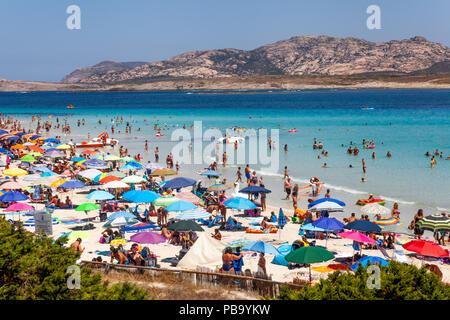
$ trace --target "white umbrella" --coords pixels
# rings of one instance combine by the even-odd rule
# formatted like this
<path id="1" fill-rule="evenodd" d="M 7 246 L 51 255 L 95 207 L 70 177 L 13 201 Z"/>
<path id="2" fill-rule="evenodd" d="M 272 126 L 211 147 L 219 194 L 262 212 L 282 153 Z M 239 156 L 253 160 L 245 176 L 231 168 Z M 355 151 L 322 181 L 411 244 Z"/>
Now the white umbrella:
<path id="1" fill-rule="evenodd" d="M 121 181 L 125 183 L 141 183 L 147 181 L 142 177 L 141 177 L 134 175 L 130 175 L 132 176 L 128 176 L 122 179 Z"/>
<path id="2" fill-rule="evenodd" d="M 103 188 L 108 189 L 127 188 L 129 187 L 129 185 L 121 181 L 112 181 L 103 185 Z"/>
<path id="3" fill-rule="evenodd" d="M 310 211 L 343 211 L 343 207 L 336 203 L 331 201 L 324 201 L 310 208 Z"/>
<path id="4" fill-rule="evenodd" d="M 377 203 L 369 203 L 371 204 L 367 204 L 361 208 L 361 212 L 365 214 L 380 215 L 387 215 L 391 213 L 391 211 L 387 208 Z"/>
<path id="5" fill-rule="evenodd" d="M 79 172 L 79 176 L 80 175 L 85 178 L 92 180 L 93 179 L 99 175 L 102 174 L 102 171 L 95 169 L 89 169 Z"/>

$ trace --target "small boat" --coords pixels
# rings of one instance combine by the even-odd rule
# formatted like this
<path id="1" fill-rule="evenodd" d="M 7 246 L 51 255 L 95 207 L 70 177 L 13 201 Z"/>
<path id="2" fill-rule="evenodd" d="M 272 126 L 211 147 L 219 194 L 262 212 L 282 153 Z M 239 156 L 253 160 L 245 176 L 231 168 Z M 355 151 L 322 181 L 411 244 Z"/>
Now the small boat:
<path id="1" fill-rule="evenodd" d="M 73 109 L 74 107 L 71 103 L 68 107 L 67 105 L 67 109 Z"/>

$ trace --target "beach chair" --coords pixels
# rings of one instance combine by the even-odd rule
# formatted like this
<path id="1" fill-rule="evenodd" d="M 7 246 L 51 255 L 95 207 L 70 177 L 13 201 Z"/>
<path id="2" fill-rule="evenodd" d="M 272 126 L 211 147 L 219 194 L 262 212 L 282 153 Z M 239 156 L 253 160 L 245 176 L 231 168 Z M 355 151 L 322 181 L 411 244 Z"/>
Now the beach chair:
<path id="1" fill-rule="evenodd" d="M 394 251 L 393 260 L 403 263 L 409 263 L 409 260 L 402 249 L 397 249 L 395 250 Z"/>

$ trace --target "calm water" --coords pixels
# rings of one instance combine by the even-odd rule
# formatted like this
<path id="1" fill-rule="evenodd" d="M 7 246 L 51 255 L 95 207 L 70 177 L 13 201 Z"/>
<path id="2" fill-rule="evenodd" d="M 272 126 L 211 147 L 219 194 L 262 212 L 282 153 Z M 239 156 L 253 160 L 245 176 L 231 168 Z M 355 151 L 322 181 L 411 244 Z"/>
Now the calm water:
<path id="1" fill-rule="evenodd" d="M 304 91 L 222 93 L 152 92 L 69 93 L 63 92 L 37 93 L 0 93 L 0 112 L 14 114 L 27 121 L 35 114 L 67 120 L 71 125 L 76 143 L 86 139 L 87 131 L 93 136 L 111 127 L 111 117 L 123 116 L 125 121 L 117 128 L 122 132 L 115 135 L 123 145 L 128 147 L 131 154 L 144 153 L 144 160 L 153 160 L 153 151 L 148 156 L 143 152 L 144 140 L 150 140 L 150 152 L 157 145 L 162 149 L 161 160 L 165 157 L 173 143 L 169 143 L 171 130 L 184 124 L 188 126 L 196 120 L 202 120 L 204 128 L 217 127 L 222 130 L 233 126 L 274 129 L 280 127 L 280 144 L 277 148 L 280 160 L 280 175 L 284 166 L 288 166 L 291 175 L 302 187 L 312 175 L 319 177 L 331 188 L 363 199 L 370 193 L 403 203 L 432 209 L 450 208 L 450 160 L 444 160 L 450 153 L 450 90 L 304 90 Z M 434 169 L 430 169 L 430 159 L 423 154 L 438 149 L 445 154 Z M 317 159 L 320 152 L 312 149 L 313 138 L 323 142 L 330 156 Z M 165 136 L 157 139 L 152 124 L 157 120 L 168 125 Z M 281 179 L 274 173 L 265 177 L 266 184 L 276 189 L 282 189 Z M 360 152 L 357 157 L 345 154 L 351 140 L 358 145 Z M 377 147 L 373 150 L 362 149 L 362 139 L 373 139 Z M 361 162 L 362 157 L 367 161 L 366 183 L 360 182 L 363 176 Z M 130 135 L 124 134 L 126 120 L 132 122 L 134 132 Z M 80 118 L 86 118 L 87 127 L 78 128 L 75 121 Z M 225 174 L 231 178 L 236 168 L 229 168 Z M 285 154 L 279 147 L 287 143 L 289 152 Z M 296 127 L 298 133 L 288 133 L 287 130 Z M 394 155 L 389 159 L 385 156 L 388 150 Z M 374 160 L 370 157 L 374 150 L 378 156 Z M 76 109 L 65 109 L 70 102 Z M 103 120 L 102 126 L 97 124 L 98 118 Z M 326 161 L 328 168 L 321 168 Z M 363 107 L 375 108 L 366 111 Z M 51 133 L 61 135 L 56 130 Z M 151 124 L 146 125 L 144 118 Z"/>

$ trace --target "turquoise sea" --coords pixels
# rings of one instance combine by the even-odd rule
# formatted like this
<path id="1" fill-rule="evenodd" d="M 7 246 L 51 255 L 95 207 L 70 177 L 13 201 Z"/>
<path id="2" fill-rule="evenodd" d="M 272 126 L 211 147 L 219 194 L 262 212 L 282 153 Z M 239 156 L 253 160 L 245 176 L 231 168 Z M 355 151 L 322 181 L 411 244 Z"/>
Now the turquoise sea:
<path id="1" fill-rule="evenodd" d="M 111 128 L 111 119 L 122 115 L 125 121 L 116 129 L 122 133 L 113 135 L 128 149 L 130 154 L 143 154 L 145 162 L 154 159 L 152 151 L 157 144 L 160 148 L 162 161 L 174 144 L 170 142 L 171 131 L 184 125 L 188 126 L 201 119 L 204 128 L 216 127 L 222 130 L 235 126 L 250 128 L 280 129 L 280 142 L 274 152 L 279 152 L 280 161 L 278 174 L 263 172 L 265 183 L 275 192 L 270 195 L 275 203 L 282 203 L 282 174 L 284 166 L 288 166 L 292 178 L 301 186 L 306 185 L 310 177 L 317 176 L 337 195 L 345 195 L 350 199 L 366 198 L 368 193 L 408 206 L 424 208 L 430 214 L 450 207 L 450 160 L 444 160 L 450 153 L 450 90 L 301 90 L 279 91 L 200 92 L 62 92 L 0 93 L 0 113 L 14 114 L 19 119 L 30 121 L 32 115 L 41 115 L 46 121 L 51 114 L 53 123 L 57 117 L 62 123 L 66 119 L 70 123 L 75 142 L 85 141 L 88 131 L 91 137 Z M 433 153 L 436 149 L 443 152 L 443 158 L 438 157 L 435 169 L 430 169 L 430 158 L 423 155 L 428 151 Z M 329 156 L 325 157 L 312 148 L 314 138 L 322 142 Z M 156 139 L 152 124 L 157 121 L 163 124 L 165 136 Z M 361 150 L 358 156 L 345 154 L 351 140 Z M 363 150 L 362 139 L 374 140 L 376 148 L 372 150 Z M 231 181 L 237 168 L 229 168 L 224 173 Z M 132 134 L 125 134 L 125 124 L 128 120 L 133 127 Z M 77 127 L 76 120 L 86 118 L 86 127 Z M 367 174 L 363 175 L 361 161 L 363 157 L 367 163 Z M 150 140 L 149 153 L 144 153 L 144 142 Z M 287 154 L 280 147 L 285 144 L 289 145 Z M 61 135 L 61 131 L 52 130 L 52 135 Z M 297 133 L 286 132 L 292 128 L 297 128 Z M 376 151 L 376 159 L 371 159 L 372 151 Z M 386 157 L 387 150 L 393 154 L 391 158 Z M 64 108 L 71 103 L 76 109 Z M 368 180 L 364 183 L 360 182 L 363 176 Z M 208 163 L 194 168 L 204 168 Z M 325 161 L 328 168 L 321 168 Z M 257 165 L 251 167 L 262 171 Z"/>

